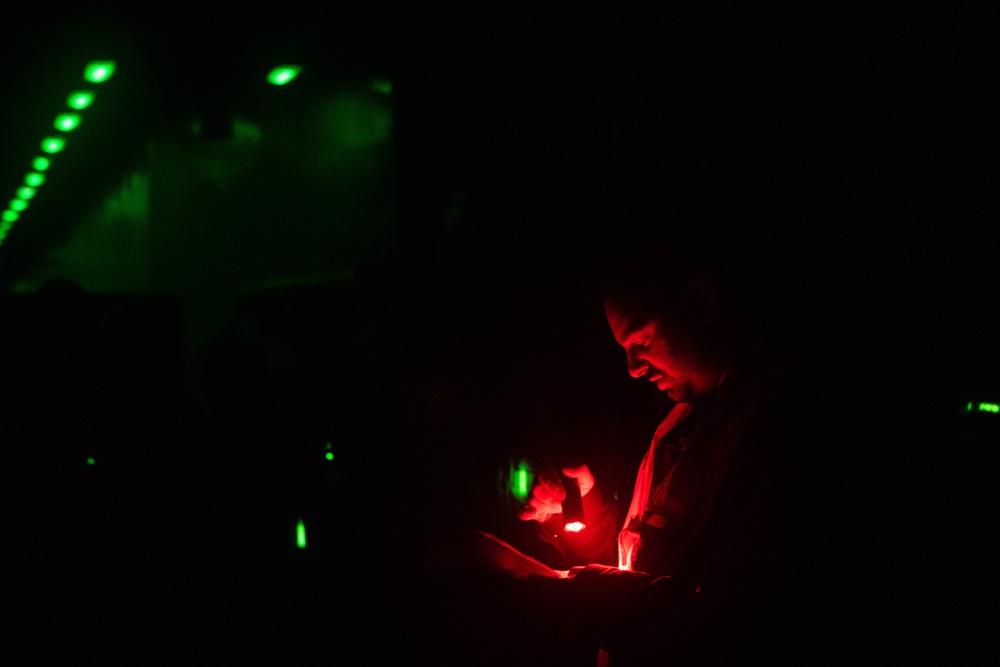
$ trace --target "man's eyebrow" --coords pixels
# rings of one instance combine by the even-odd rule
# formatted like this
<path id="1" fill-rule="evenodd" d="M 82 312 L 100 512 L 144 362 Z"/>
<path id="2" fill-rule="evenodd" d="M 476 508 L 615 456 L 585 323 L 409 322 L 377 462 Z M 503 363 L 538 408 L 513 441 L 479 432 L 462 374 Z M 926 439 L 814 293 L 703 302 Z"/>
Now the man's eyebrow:
<path id="1" fill-rule="evenodd" d="M 629 342 L 631 338 L 650 326 L 651 322 L 647 320 L 639 324 L 632 326 L 624 331 L 622 340 L 620 341 L 623 345 Z"/>

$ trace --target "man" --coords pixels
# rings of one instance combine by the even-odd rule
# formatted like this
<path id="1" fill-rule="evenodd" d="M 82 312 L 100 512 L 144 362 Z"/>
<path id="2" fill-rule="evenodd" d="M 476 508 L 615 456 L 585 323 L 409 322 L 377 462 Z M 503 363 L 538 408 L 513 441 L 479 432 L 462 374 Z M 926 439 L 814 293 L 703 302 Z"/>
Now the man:
<path id="1" fill-rule="evenodd" d="M 510 585 L 494 578 L 481 620 L 502 629 L 498 636 L 521 633 L 532 646 L 547 648 L 545 634 L 573 638 L 573 650 L 588 646 L 618 667 L 633 664 L 728 664 L 773 659 L 782 558 L 784 468 L 770 423 L 761 360 L 750 337 L 731 317 L 731 310 L 711 283 L 655 251 L 645 259 L 634 256 L 611 263 L 605 279 L 604 310 L 613 338 L 625 351 L 629 374 L 647 380 L 663 393 L 670 406 L 638 468 L 631 503 L 622 518 L 586 463 L 541 473 L 519 518 L 538 523 L 538 536 L 554 544 L 573 567 L 560 575 L 490 539 L 462 546 L 479 567 L 512 576 Z M 574 535 L 560 528 L 565 478 L 579 485 L 588 528 Z M 617 542 L 617 563 L 594 561 L 589 556 Z M 501 621 L 500 609 L 518 609 L 517 622 Z M 469 593 L 463 612 L 479 604 L 479 593 Z"/>
<path id="2" fill-rule="evenodd" d="M 769 412 L 765 365 L 749 332 L 731 318 L 731 310 L 709 281 L 656 253 L 644 259 L 633 257 L 613 263 L 605 282 L 604 309 L 614 339 L 625 351 L 628 371 L 633 378 L 648 380 L 672 402 L 672 408 L 656 430 L 638 470 L 631 502 L 623 522 L 617 524 L 618 568 L 596 565 L 573 569 L 569 574 L 577 589 L 590 589 L 610 613 L 594 626 L 614 655 L 641 661 L 671 655 L 680 660 L 748 659 L 763 649 L 764 626 L 773 620 L 783 567 L 784 498 L 787 470 Z M 585 540 L 550 529 L 566 494 L 558 474 L 542 473 L 520 518 L 541 523 L 539 533 L 561 549 L 567 562 L 576 562 L 598 540 L 615 540 L 615 534 L 589 534 Z M 565 478 L 576 479 L 585 500 L 601 493 L 589 468 L 577 465 L 563 469 Z M 612 505 L 595 499 L 586 504 L 588 529 L 615 525 L 602 515 L 614 511 Z M 668 648 L 649 636 L 671 636 L 669 621 L 675 629 Z"/>

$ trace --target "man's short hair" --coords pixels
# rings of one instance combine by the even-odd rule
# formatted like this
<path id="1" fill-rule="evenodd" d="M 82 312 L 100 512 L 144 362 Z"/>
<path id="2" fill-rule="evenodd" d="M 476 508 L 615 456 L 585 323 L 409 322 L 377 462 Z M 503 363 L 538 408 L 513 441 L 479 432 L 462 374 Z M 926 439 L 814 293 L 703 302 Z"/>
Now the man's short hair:
<path id="1" fill-rule="evenodd" d="M 636 321 L 654 319 L 673 327 L 689 330 L 699 328 L 706 318 L 715 316 L 717 282 L 708 271 L 695 266 L 693 262 L 661 246 L 645 245 L 640 250 L 615 253 L 608 258 L 601 270 L 601 295 L 604 301 L 610 301 L 627 316 Z"/>

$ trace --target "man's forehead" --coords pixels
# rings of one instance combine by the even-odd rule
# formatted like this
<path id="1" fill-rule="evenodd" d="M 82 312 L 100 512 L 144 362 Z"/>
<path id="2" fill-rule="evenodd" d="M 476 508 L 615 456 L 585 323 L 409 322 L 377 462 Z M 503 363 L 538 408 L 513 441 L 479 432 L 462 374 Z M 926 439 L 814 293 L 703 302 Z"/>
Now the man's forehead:
<path id="1" fill-rule="evenodd" d="M 611 301 L 605 302 L 605 310 L 608 322 L 616 339 L 619 343 L 624 345 L 629 337 L 638 331 L 650 325 L 652 319 L 646 318 L 641 318 L 633 314 L 627 313 Z"/>

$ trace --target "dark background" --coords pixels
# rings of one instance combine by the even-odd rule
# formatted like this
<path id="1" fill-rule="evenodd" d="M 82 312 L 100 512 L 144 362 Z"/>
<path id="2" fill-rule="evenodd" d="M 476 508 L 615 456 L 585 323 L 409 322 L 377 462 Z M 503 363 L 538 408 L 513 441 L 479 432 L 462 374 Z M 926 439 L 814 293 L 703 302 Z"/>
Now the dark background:
<path id="1" fill-rule="evenodd" d="M 425 531 L 442 523 L 483 527 L 524 547 L 504 479 L 514 461 L 548 465 L 570 448 L 600 457 L 615 449 L 640 454 L 667 406 L 630 381 L 592 290 L 595 270 L 606 253 L 660 242 L 719 272 L 740 312 L 752 319 L 785 363 L 784 413 L 796 454 L 796 579 L 801 583 L 795 642 L 836 664 L 898 661 L 934 653 L 958 660 L 979 651 L 994 611 L 989 543 L 994 527 L 997 416 L 962 412 L 967 402 L 998 401 L 997 250 L 992 44 L 986 16 L 920 4 L 895 12 L 815 5 L 799 10 L 702 6 L 507 5 L 477 9 L 366 3 L 356 6 L 211 10 L 196 6 L 150 11 L 27 11 L 8 28 L 4 63 L 0 176 L 14 188 L 49 115 L 48 100 L 63 98 L 79 61 L 117 53 L 120 69 L 79 131 L 89 158 L 56 175 L 0 249 L 0 280 L 10 292 L 3 305 L 5 539 L 17 565 L 4 575 L 20 610 L 16 650 L 64 655 L 71 640 L 83 654 L 144 659 L 192 654 L 364 653 L 375 663 L 407 660 L 409 616 L 400 603 Z M 148 268 L 95 288 L 51 260 L 90 208 L 136 168 L 150 176 Z M 279 142 L 325 92 L 371 79 L 391 79 L 391 142 L 334 165 L 303 149 L 308 166 L 279 179 L 308 137 Z M 265 133 L 256 168 L 233 188 L 186 190 L 178 171 L 159 171 L 151 147 L 197 157 L 240 142 L 230 134 L 234 118 L 250 115 Z M 289 58 L 306 65 L 277 103 L 249 81 Z M 295 550 L 291 534 L 300 515 L 310 527 L 309 548 Z M 354 222 L 354 231 L 328 235 L 329 211 Z M 629 493 L 632 463 L 624 462 L 609 483 Z M 42 288 L 51 278 L 70 278 L 88 292 Z M 286 209 L 282 193 L 293 187 L 300 203 Z M 81 261 L 90 267 L 117 257 L 110 253 Z M 331 466 L 322 457 L 326 441 L 337 451 Z"/>

